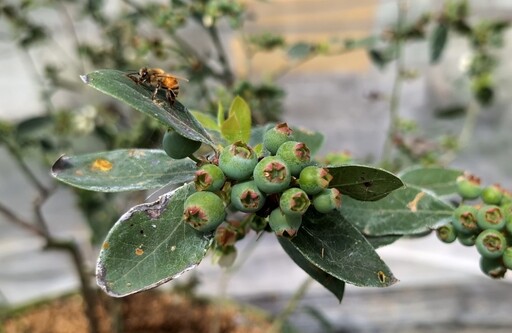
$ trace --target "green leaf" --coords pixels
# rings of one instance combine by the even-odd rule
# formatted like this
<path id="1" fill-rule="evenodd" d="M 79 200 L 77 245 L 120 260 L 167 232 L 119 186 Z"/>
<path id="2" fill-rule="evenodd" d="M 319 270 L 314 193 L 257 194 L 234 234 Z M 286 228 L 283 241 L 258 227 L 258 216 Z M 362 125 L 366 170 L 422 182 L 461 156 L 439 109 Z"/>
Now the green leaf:
<path id="1" fill-rule="evenodd" d="M 309 56 L 313 53 L 315 49 L 315 45 L 308 43 L 303 42 L 299 42 L 294 44 L 289 48 L 287 53 L 288 57 L 292 59 L 299 60 L 303 59 Z"/>
<path id="2" fill-rule="evenodd" d="M 127 76 L 127 73 L 116 70 L 106 69 L 92 72 L 86 75 L 81 76 L 82 80 L 90 86 L 129 105 L 139 111 L 153 117 L 165 125 L 172 128 L 180 134 L 192 140 L 199 141 L 214 147 L 215 145 L 206 131 L 186 108 L 178 100 L 171 106 L 165 97 L 165 93 L 161 90 L 157 96 L 157 100 L 153 101 L 151 96 L 154 89 L 143 84 L 137 84 Z"/>
<path id="3" fill-rule="evenodd" d="M 61 156 L 54 164 L 51 170 L 52 176 L 61 181 L 72 186 L 88 190 L 103 192 L 116 192 L 151 189 L 169 185 L 175 185 L 184 183 L 193 179 L 197 167 L 191 159 L 173 160 L 162 150 L 136 149 L 123 149 L 113 151 L 94 153 L 77 156 Z"/>
<path id="4" fill-rule="evenodd" d="M 431 35 L 430 44 L 430 57 L 431 63 L 437 63 L 440 59 L 442 55 L 446 45 L 448 38 L 449 26 L 443 23 L 441 23 L 436 26 Z"/>
<path id="5" fill-rule="evenodd" d="M 221 127 L 225 119 L 224 110 L 222 103 L 219 100 L 218 104 L 217 115 L 217 124 L 219 128 Z"/>
<path id="6" fill-rule="evenodd" d="M 369 49 L 368 54 L 370 59 L 374 65 L 381 69 L 383 69 L 387 64 L 396 59 L 397 55 L 397 45 L 391 45 L 385 48 L 377 49 Z"/>
<path id="7" fill-rule="evenodd" d="M 376 249 L 385 246 L 389 245 L 393 243 L 402 237 L 402 235 L 396 235 L 376 236 L 369 236 L 365 235 L 366 240 Z"/>
<path id="8" fill-rule="evenodd" d="M 195 268 L 204 257 L 211 243 L 211 235 L 206 235 L 197 231 L 182 221 L 183 204 L 187 197 L 194 192 L 193 184 L 188 184 L 175 191 L 162 195 L 157 201 L 133 207 L 118 220 L 107 236 L 100 252 L 97 267 L 97 284 L 108 294 L 115 297 L 122 297 L 141 291 L 150 289 L 178 277 L 187 271 Z"/>
<path id="9" fill-rule="evenodd" d="M 344 294 L 345 286 L 345 282 L 328 273 L 320 268 L 316 266 L 305 258 L 296 248 L 291 242 L 284 238 L 278 237 L 279 242 L 285 251 L 292 260 L 309 275 L 337 297 L 337 299 L 341 302 Z"/>
<path id="10" fill-rule="evenodd" d="M 229 110 L 228 117 L 220 126 L 223 137 L 231 143 L 238 141 L 241 141 L 245 143 L 249 142 L 251 134 L 251 114 L 249 106 L 241 97 L 237 96 L 233 101 L 231 105 Z"/>
<path id="11" fill-rule="evenodd" d="M 364 48 L 368 49 L 373 48 L 382 40 L 379 36 L 370 36 L 365 38 L 357 39 L 346 39 L 344 42 L 345 48 L 352 50 L 360 48 Z"/>
<path id="12" fill-rule="evenodd" d="M 341 215 L 357 227 L 363 234 L 371 236 L 396 235 L 411 235 L 427 231 L 439 222 L 451 217 L 453 211 L 453 207 L 441 200 L 436 196 L 420 188 L 409 185 L 406 187 L 395 191 L 386 197 L 374 202 L 362 202 L 349 198 L 343 197 L 343 202 L 340 211 Z"/>
<path id="13" fill-rule="evenodd" d="M 436 167 L 413 167 L 402 171 L 399 175 L 403 182 L 409 185 L 412 185 L 426 189 L 433 192 L 439 196 L 448 195 L 457 193 L 456 178 L 463 174 L 463 171 L 454 169 L 448 169 Z"/>
<path id="14" fill-rule="evenodd" d="M 303 218 L 303 223 L 296 237 L 291 239 L 281 238 L 280 242 L 283 247 L 291 247 L 310 263 L 322 271 L 336 279 L 358 286 L 375 287 L 384 287 L 392 285 L 397 281 L 393 274 L 360 232 L 347 220 L 337 212 L 330 214 L 319 214 L 315 216 L 307 213 Z"/>
<path id="15" fill-rule="evenodd" d="M 203 112 L 197 111 L 190 111 L 193 115 L 205 129 L 212 131 L 220 132 L 220 128 L 217 123 L 216 119 L 212 116 Z"/>
<path id="16" fill-rule="evenodd" d="M 324 142 L 324 136 L 322 133 L 313 131 L 303 128 L 296 127 L 292 127 L 293 133 L 295 140 L 300 142 L 304 142 L 310 150 L 313 157 L 322 147 Z"/>
<path id="17" fill-rule="evenodd" d="M 333 178 L 328 187 L 333 187 L 339 189 L 341 193 L 350 196 L 355 199 L 363 201 L 373 201 L 378 200 L 386 196 L 393 191 L 403 186 L 403 182 L 396 176 L 386 170 L 360 165 L 343 165 L 345 166 L 326 167 L 329 171 Z"/>

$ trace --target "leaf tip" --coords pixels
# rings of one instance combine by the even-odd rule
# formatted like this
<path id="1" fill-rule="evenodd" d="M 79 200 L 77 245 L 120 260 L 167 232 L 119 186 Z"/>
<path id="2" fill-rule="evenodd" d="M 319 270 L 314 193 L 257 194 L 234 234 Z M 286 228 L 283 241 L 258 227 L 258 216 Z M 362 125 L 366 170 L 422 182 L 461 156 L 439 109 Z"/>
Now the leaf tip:
<path id="1" fill-rule="evenodd" d="M 82 75 L 80 75 L 81 80 L 86 84 L 89 84 L 89 76 L 86 74 Z"/>
<path id="2" fill-rule="evenodd" d="M 70 158 L 65 155 L 61 155 L 53 165 L 52 164 L 51 170 L 51 174 L 53 177 L 57 177 L 58 173 L 59 173 L 68 169 L 72 168 L 72 164 L 70 163 L 69 159 Z"/>

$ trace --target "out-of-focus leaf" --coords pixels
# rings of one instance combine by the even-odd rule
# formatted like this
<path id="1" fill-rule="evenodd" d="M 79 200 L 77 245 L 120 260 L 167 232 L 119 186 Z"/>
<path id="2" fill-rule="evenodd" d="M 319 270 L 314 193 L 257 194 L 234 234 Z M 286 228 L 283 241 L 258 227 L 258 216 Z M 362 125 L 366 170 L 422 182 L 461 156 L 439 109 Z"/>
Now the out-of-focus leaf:
<path id="1" fill-rule="evenodd" d="M 295 44 L 294 44 L 289 48 L 287 53 L 289 58 L 296 60 L 304 59 L 305 58 L 311 55 L 312 51 L 313 53 L 316 47 L 312 44 L 303 42 L 299 42 Z"/>
<path id="2" fill-rule="evenodd" d="M 190 111 L 193 115 L 199 122 L 202 126 L 208 130 L 213 131 L 220 132 L 220 128 L 217 123 L 216 119 L 210 115 L 203 112 L 197 111 Z"/>
<path id="3" fill-rule="evenodd" d="M 430 57 L 431 63 L 437 63 L 440 59 L 442 55 L 446 45 L 448 38 L 448 34 L 449 30 L 448 25 L 443 23 L 439 23 L 434 29 L 431 35 L 430 44 Z"/>
<path id="4" fill-rule="evenodd" d="M 345 40 L 344 45 L 345 43 L 345 48 L 350 49 L 364 48 L 369 49 L 374 48 L 381 39 L 380 37 L 376 36 L 370 36 L 365 38 L 357 39 L 349 39 Z"/>
<path id="5" fill-rule="evenodd" d="M 323 145 L 324 141 L 324 136 L 321 132 L 316 132 L 300 127 L 292 127 L 294 137 L 295 141 L 304 142 L 310 150 L 313 157 L 320 149 Z"/>
<path id="6" fill-rule="evenodd" d="M 456 179 L 463 174 L 463 171 L 454 169 L 450 169 L 435 167 L 431 167 L 427 168 L 423 167 L 413 167 L 400 172 L 399 177 L 408 185 L 412 185 L 431 191 L 439 196 L 448 195 L 457 193 Z"/>
<path id="7" fill-rule="evenodd" d="M 103 244 L 99 256 L 96 273 L 98 285 L 111 296 L 122 297 L 141 291 L 150 289 L 180 276 L 185 272 L 196 267 L 206 254 L 211 242 L 211 235 L 200 233 L 182 221 L 183 205 L 187 197 L 194 192 L 194 187 L 191 183 L 175 191 L 162 195 L 156 202 L 135 206 L 123 215 L 110 231 Z"/>
<path id="8" fill-rule="evenodd" d="M 326 167 L 333 178 L 328 187 L 340 189 L 341 193 L 350 196 L 355 199 L 363 201 L 373 201 L 378 200 L 386 196 L 393 191 L 403 186 L 403 182 L 396 176 L 386 170 L 360 165 L 346 165 L 342 166 Z"/>
<path id="9" fill-rule="evenodd" d="M 155 118 L 165 125 L 172 128 L 181 135 L 195 141 L 199 141 L 214 147 L 215 145 L 206 131 L 188 110 L 188 109 L 176 100 L 173 105 L 170 105 L 165 96 L 165 92 L 161 89 L 155 101 L 151 99 L 153 88 L 142 84 L 138 84 L 126 75 L 128 74 L 117 70 L 105 69 L 92 72 L 86 75 L 81 76 L 83 81 L 90 86 L 129 105 L 139 111 Z"/>
<path id="10" fill-rule="evenodd" d="M 173 160 L 162 150 L 137 149 L 123 149 L 113 151 L 94 153 L 77 156 L 62 156 L 53 164 L 51 172 L 53 177 L 72 186 L 93 191 L 106 192 L 116 192 L 151 189 L 169 185 L 178 185 L 193 179 L 196 168 L 195 164 L 191 159 Z"/>
<path id="11" fill-rule="evenodd" d="M 291 247 L 303 256 L 303 258 L 321 270 L 337 279 L 357 286 L 376 287 L 386 287 L 398 282 L 387 266 L 380 258 L 372 246 L 354 226 L 337 211 L 330 214 L 306 214 L 303 218 L 303 223 L 296 237 L 291 239 L 283 238 L 279 240 L 283 247 Z"/>
<path id="12" fill-rule="evenodd" d="M 435 225 L 446 219 L 450 218 L 453 212 L 453 207 L 441 200 L 430 192 L 410 185 L 406 187 L 395 191 L 386 197 L 374 202 L 361 202 L 347 197 L 343 197 L 343 202 L 340 211 L 341 215 L 357 227 L 363 234 L 371 236 L 398 235 L 409 235 L 416 234 L 427 231 Z"/>

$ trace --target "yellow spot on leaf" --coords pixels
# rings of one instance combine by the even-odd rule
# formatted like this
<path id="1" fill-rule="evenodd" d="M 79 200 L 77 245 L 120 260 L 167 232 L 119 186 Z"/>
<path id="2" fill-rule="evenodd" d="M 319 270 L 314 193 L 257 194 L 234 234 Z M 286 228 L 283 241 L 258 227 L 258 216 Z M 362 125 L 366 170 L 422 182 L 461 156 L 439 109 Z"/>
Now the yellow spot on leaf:
<path id="1" fill-rule="evenodd" d="M 412 213 L 417 212 L 417 206 L 420 200 L 425 196 L 425 192 L 419 192 L 412 201 L 410 201 L 407 205 L 407 206 L 411 211 Z"/>
<path id="2" fill-rule="evenodd" d="M 377 273 L 379 281 L 383 284 L 387 282 L 386 281 L 387 277 L 385 273 L 381 271 L 378 271 Z"/>
<path id="3" fill-rule="evenodd" d="M 104 242 L 102 245 L 102 249 L 105 250 L 109 248 L 110 246 L 111 245 L 107 242 Z"/>
<path id="4" fill-rule="evenodd" d="M 94 171 L 99 171 L 106 172 L 111 170 L 113 166 L 113 164 L 109 161 L 105 159 L 97 159 L 92 163 L 91 168 L 91 170 Z"/>
<path id="5" fill-rule="evenodd" d="M 145 152 L 143 150 L 139 149 L 130 149 L 128 152 L 129 157 L 135 157 L 135 158 L 144 156 L 145 154 Z"/>
<path id="6" fill-rule="evenodd" d="M 140 256 L 144 254 L 144 250 L 140 248 L 136 248 L 135 253 L 136 255 Z"/>

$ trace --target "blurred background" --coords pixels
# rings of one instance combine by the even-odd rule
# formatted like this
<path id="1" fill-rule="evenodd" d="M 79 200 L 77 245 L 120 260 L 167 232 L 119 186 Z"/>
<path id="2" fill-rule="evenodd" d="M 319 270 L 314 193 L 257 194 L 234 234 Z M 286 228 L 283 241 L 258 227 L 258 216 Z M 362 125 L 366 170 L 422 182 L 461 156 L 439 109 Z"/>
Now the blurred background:
<path id="1" fill-rule="evenodd" d="M 255 113 L 253 121 L 260 124 L 280 120 L 324 133 L 326 140 L 320 156 L 333 152 L 359 162 L 381 165 L 395 172 L 412 165 L 441 165 L 465 169 L 479 176 L 484 184 L 500 183 L 507 188 L 512 188 L 511 101 L 512 36 L 508 24 L 512 16 L 512 2 L 506 0 L 468 1 L 389 0 L 157 1 L 0 1 L 0 99 L 0 135 L 0 305 L 11 308 L 81 288 L 70 253 L 81 253 L 86 268 L 93 270 L 99 244 L 114 221 L 128 208 L 145 200 L 146 193 L 112 195 L 91 193 L 56 184 L 49 174 L 50 165 L 62 154 L 73 154 L 125 147 L 158 147 L 163 130 L 157 123 L 84 86 L 78 76 L 103 67 L 132 71 L 144 66 L 159 67 L 190 79 L 182 85 L 179 100 L 193 110 L 215 112 L 218 101 L 227 105 L 234 95 L 246 97 Z M 403 240 L 377 251 L 401 282 L 385 290 L 348 286 L 342 305 L 317 283 L 309 289 L 291 320 L 301 332 L 440 332 L 454 330 L 461 332 L 508 332 L 512 324 L 511 278 L 494 282 L 480 273 L 477 250 L 457 244 L 443 245 L 433 235 Z M 272 236 L 262 237 L 240 270 L 229 279 L 227 295 L 275 313 L 281 309 L 307 276 L 287 257 Z M 193 272 L 185 274 L 181 279 L 199 278 L 198 294 L 216 296 L 225 280 L 222 270 L 207 259 Z M 253 236 L 240 243 L 240 254 L 257 240 Z"/>

